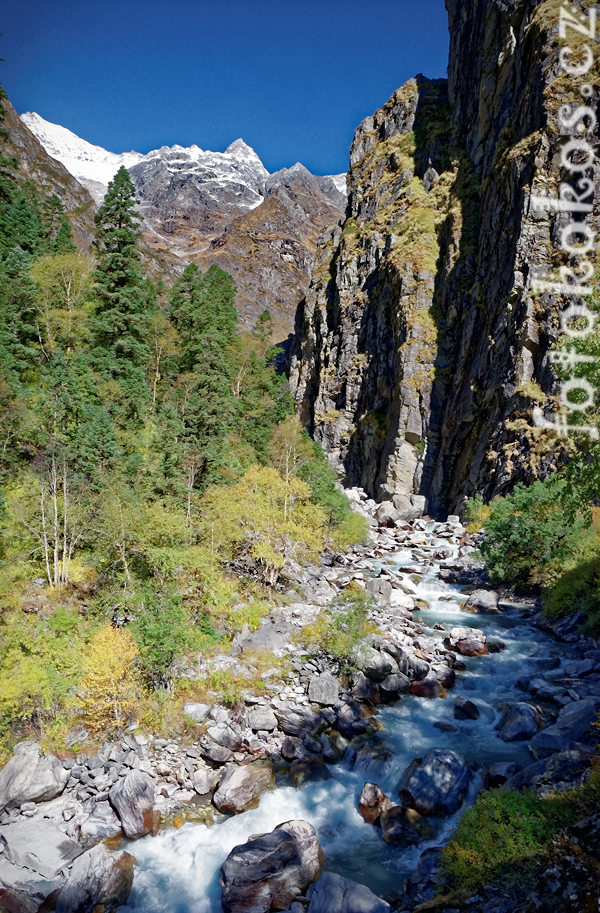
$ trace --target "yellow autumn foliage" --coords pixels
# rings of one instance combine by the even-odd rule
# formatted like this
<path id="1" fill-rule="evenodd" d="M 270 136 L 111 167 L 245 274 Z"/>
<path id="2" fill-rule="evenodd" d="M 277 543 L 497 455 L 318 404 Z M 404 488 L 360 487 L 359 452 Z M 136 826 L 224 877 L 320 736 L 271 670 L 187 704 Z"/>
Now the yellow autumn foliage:
<path id="1" fill-rule="evenodd" d="M 121 725 L 129 718 L 140 696 L 141 686 L 136 661 L 138 654 L 137 647 L 129 631 L 104 624 L 90 639 L 83 669 L 83 675 L 79 683 L 77 702 L 82 712 L 82 721 L 91 731 L 99 731 L 114 725 Z"/>

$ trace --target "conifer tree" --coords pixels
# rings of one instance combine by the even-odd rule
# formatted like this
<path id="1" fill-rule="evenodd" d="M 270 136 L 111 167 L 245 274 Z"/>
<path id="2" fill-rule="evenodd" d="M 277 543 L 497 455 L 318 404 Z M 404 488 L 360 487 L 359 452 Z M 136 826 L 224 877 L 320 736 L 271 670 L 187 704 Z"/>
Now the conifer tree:
<path id="1" fill-rule="evenodd" d="M 136 204 L 134 187 L 125 168 L 121 167 L 110 184 L 104 202 L 95 216 L 98 261 L 95 277 L 95 312 L 90 321 L 93 356 L 97 369 L 104 378 L 116 380 L 120 386 L 121 406 L 125 413 L 139 414 L 140 408 L 148 399 L 145 371 L 151 356 L 149 342 L 151 307 L 148 286 L 141 273 L 136 247 L 139 221 L 135 211 Z"/>

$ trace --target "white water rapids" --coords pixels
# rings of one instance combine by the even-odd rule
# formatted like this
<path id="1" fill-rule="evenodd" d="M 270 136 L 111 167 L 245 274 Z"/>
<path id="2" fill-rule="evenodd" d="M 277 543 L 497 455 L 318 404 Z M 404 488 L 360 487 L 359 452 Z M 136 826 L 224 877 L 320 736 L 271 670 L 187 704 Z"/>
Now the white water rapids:
<path id="1" fill-rule="evenodd" d="M 263 795 L 258 808 L 230 818 L 220 817 L 212 828 L 193 823 L 140 840 L 127 847 L 137 858 L 134 882 L 127 906 L 120 907 L 120 913 L 221 913 L 218 870 L 233 847 L 294 817 L 310 821 L 316 828 L 326 859 L 324 867 L 369 886 L 377 894 L 397 890 L 405 877 L 414 871 L 419 855 L 426 847 L 440 845 L 454 828 L 459 815 L 474 799 L 481 782 L 481 775 L 474 777 L 468 798 L 456 817 L 429 820 L 437 830 L 435 839 L 408 849 L 384 844 L 379 829 L 364 822 L 356 810 L 359 795 L 365 780 L 375 781 L 397 803 L 400 776 L 411 761 L 435 747 L 450 748 L 484 768 L 495 761 L 508 760 L 524 765 L 532 760 L 525 742 L 503 742 L 494 730 L 504 703 L 527 699 L 516 685 L 517 678 L 533 672 L 538 663 L 557 653 L 554 640 L 523 621 L 515 607 L 504 605 L 502 615 L 467 615 L 460 613 L 461 589 L 441 582 L 437 567 L 424 571 L 413 551 L 414 573 L 422 575 L 415 596 L 428 601 L 430 608 L 414 614 L 426 635 L 444 636 L 432 628 L 437 622 L 447 627 L 470 624 L 485 631 L 489 641 L 502 640 L 507 650 L 481 657 L 465 658 L 467 670 L 457 673 L 457 684 L 445 700 L 402 696 L 397 704 L 380 708 L 379 718 L 386 728 L 375 736 L 386 750 L 378 753 L 378 760 L 360 760 L 353 770 L 344 761 L 331 767 L 331 779 L 294 788 L 284 784 Z M 454 695 L 473 699 L 480 711 L 480 719 L 460 721 L 453 718 Z M 407 550 L 383 558 L 378 565 L 407 567 Z M 428 550 L 448 546 L 447 541 L 428 536 Z M 434 726 L 437 721 L 452 724 L 457 731 L 444 732 Z M 399 575 L 410 581 L 409 570 Z"/>

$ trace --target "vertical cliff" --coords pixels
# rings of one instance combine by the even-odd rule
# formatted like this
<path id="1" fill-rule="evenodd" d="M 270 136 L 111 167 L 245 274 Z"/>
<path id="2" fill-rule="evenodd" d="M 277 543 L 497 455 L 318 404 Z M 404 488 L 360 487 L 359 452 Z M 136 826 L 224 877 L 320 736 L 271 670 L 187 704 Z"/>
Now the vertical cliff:
<path id="1" fill-rule="evenodd" d="M 569 218 L 532 205 L 531 193 L 557 195 L 560 180 L 558 108 L 564 103 L 581 103 L 576 86 L 559 69 L 558 0 L 447 0 L 451 41 L 448 81 L 416 77 L 395 93 L 386 105 L 357 128 L 350 154 L 349 204 L 345 222 L 323 240 L 309 294 L 297 314 L 297 340 L 292 366 L 292 384 L 302 421 L 325 447 L 347 483 L 363 485 L 376 498 L 409 491 L 426 495 L 430 513 L 443 514 L 477 491 L 489 498 L 519 481 L 547 471 L 556 459 L 557 444 L 549 433 L 533 427 L 531 409 L 543 401 L 550 409 L 555 382 L 544 358 L 558 335 L 558 301 L 550 294 L 532 293 L 532 279 L 559 266 L 556 238 L 561 219 Z M 598 107 L 598 70 L 586 77 L 595 88 L 590 105 Z"/>

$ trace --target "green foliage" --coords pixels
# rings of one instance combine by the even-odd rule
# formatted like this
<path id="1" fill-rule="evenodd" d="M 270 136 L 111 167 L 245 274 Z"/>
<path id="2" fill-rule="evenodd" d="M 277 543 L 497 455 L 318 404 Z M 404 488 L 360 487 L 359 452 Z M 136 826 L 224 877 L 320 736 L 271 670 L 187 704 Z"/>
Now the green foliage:
<path id="1" fill-rule="evenodd" d="M 451 884 L 466 896 L 484 887 L 492 879 L 509 884 L 520 879 L 522 867 L 538 858 L 548 846 L 551 837 L 574 818 L 573 802 L 567 797 L 538 798 L 534 793 L 494 790 L 479 796 L 475 805 L 462 816 L 454 838 L 442 852 L 443 869 Z"/>
<path id="2" fill-rule="evenodd" d="M 158 593 L 146 588 L 143 594 L 143 603 L 134 624 L 133 631 L 138 647 L 141 664 L 145 674 L 152 685 L 156 687 L 164 687 L 170 685 L 172 678 L 170 668 L 173 660 L 184 653 L 187 647 L 191 645 L 190 622 L 182 603 L 181 597 L 169 592 Z"/>
<path id="3" fill-rule="evenodd" d="M 486 537 L 481 547 L 492 578 L 519 587 L 546 587 L 554 583 L 568 564 L 574 561 L 580 552 L 582 537 L 589 528 L 589 511 L 581 512 L 569 501 L 565 480 L 553 477 L 545 481 L 537 481 L 532 486 L 517 485 L 511 494 L 492 503 L 490 513 L 486 523 Z"/>
<path id="4" fill-rule="evenodd" d="M 565 571 L 547 593 L 544 602 L 544 611 L 550 616 L 559 616 L 575 612 L 581 612 L 588 617 L 586 626 L 590 634 L 597 637 L 600 633 L 600 543 L 596 540 L 595 555 L 587 561 L 582 555 L 582 560 L 569 570 Z"/>
<path id="5" fill-rule="evenodd" d="M 323 546 L 324 516 L 320 508 L 310 503 L 310 490 L 307 484 L 291 476 L 286 480 L 273 468 L 254 466 L 232 487 L 210 486 L 202 501 L 198 530 L 203 540 L 210 542 L 215 554 L 226 560 L 233 560 L 257 575 L 264 583 L 275 585 L 286 560 L 301 560 L 305 557 L 315 557 Z"/>
<path id="6" fill-rule="evenodd" d="M 478 532 L 485 526 L 491 510 L 490 506 L 485 504 L 479 493 L 475 497 L 467 500 L 463 510 L 463 514 L 467 531 L 473 534 Z"/>
<path id="7" fill-rule="evenodd" d="M 106 399 L 114 400 L 115 394 L 120 396 L 112 408 L 121 423 L 134 416 L 140 415 L 150 398 L 145 374 L 150 358 L 149 338 L 152 301 L 148 286 L 141 274 L 136 246 L 139 231 L 134 187 L 125 168 L 121 167 L 110 184 L 103 204 L 95 215 L 98 258 L 95 279 L 94 311 L 90 319 L 92 352 L 97 370 L 106 381 L 117 380 L 119 386 L 109 385 L 105 388 Z"/>
<path id="8" fill-rule="evenodd" d="M 358 643 L 369 634 L 378 631 L 369 616 L 375 610 L 374 602 L 364 589 L 355 584 L 349 584 L 332 604 L 329 609 L 322 610 L 316 620 L 303 627 L 300 633 L 300 640 L 308 646 L 316 645 L 334 657 L 343 661 L 348 671 L 354 665 L 353 652 Z"/>

